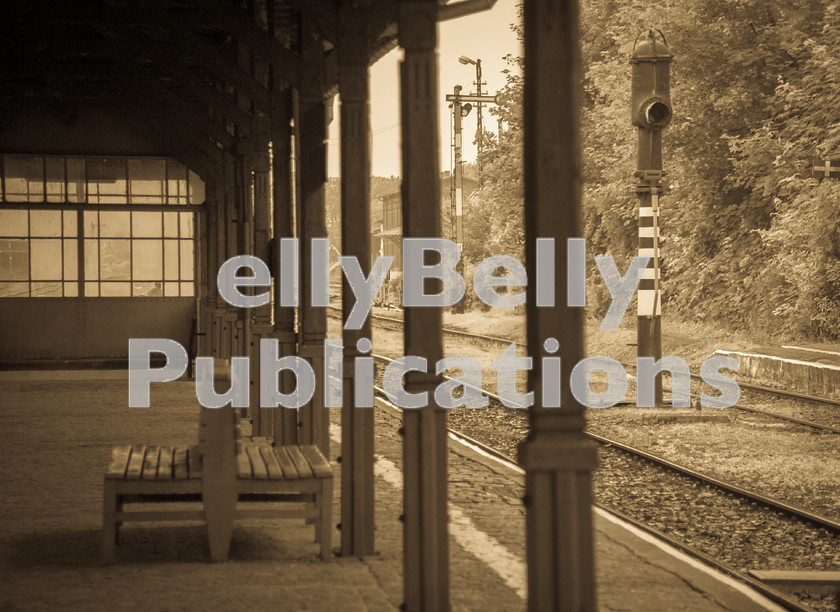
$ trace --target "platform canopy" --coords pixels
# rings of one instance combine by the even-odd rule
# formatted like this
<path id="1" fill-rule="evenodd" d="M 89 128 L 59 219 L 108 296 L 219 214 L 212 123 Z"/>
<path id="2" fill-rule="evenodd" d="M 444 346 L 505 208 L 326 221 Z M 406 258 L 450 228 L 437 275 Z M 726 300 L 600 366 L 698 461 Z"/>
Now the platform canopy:
<path id="1" fill-rule="evenodd" d="M 2 70 L 0 74 L 0 116 L 8 118 L 40 108 L 71 122 L 80 108 L 101 108 L 129 119 L 160 145 L 161 153 L 177 159 L 204 177 L 208 174 L 218 150 L 261 146 L 269 138 L 256 123 L 270 115 L 272 97 L 308 78 L 316 78 L 325 98 L 338 92 L 339 3 L 333 0 L 259 0 L 243 2 L 193 0 L 147 1 L 92 0 L 84 2 L 14 2 L 4 8 L 2 31 Z M 396 45 L 397 1 L 351 2 L 355 11 L 363 16 L 371 64 Z M 318 75 L 302 68 L 302 40 L 317 40 L 324 68 Z M 8 127 L 0 117 L 0 132 Z"/>

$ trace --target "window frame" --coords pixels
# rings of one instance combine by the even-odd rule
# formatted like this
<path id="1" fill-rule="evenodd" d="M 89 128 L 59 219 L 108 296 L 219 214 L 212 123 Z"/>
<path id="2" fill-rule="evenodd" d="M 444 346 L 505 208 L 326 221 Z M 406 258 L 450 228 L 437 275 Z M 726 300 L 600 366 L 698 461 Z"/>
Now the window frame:
<path id="1" fill-rule="evenodd" d="M 198 176 L 175 159 L 160 157 L 28 155 L 2 154 L 0 158 L 0 211 L 26 211 L 26 236 L 11 236 L 0 223 L 0 240 L 25 240 L 27 257 L 27 280 L 0 280 L 0 285 L 26 284 L 28 298 L 45 297 L 103 297 L 103 285 L 126 283 L 129 291 L 122 290 L 120 297 L 139 297 L 157 295 L 168 297 L 195 297 L 198 270 L 196 232 L 199 214 L 205 212 L 204 200 L 205 186 Z M 111 194 L 109 203 L 98 203 L 101 194 L 94 194 L 96 202 L 90 202 L 90 180 L 88 174 L 88 160 L 113 160 L 121 160 L 126 170 L 125 191 L 120 200 Z M 7 201 L 7 162 L 9 158 L 41 159 L 41 194 L 36 193 L 31 201 Z M 32 279 L 33 240 L 59 240 L 61 278 L 53 280 Z M 128 240 L 127 280 L 103 280 L 103 240 Z M 150 196 L 133 193 L 130 167 L 138 162 L 162 162 L 161 195 Z M 157 279 L 135 278 L 134 251 L 138 241 L 158 242 L 160 250 L 160 267 Z M 33 211 L 58 211 L 60 228 L 57 235 L 38 235 L 38 229 L 33 233 Z M 128 232 L 126 236 L 103 236 L 101 232 L 101 212 L 115 212 L 118 216 L 128 215 Z M 83 160 L 85 170 L 83 193 L 72 195 L 79 202 L 69 201 L 69 182 L 68 163 L 70 159 Z M 64 179 L 60 190 L 61 202 L 48 193 L 47 185 L 56 185 L 55 181 L 48 183 L 48 160 L 63 159 Z M 135 235 L 135 215 L 139 212 L 158 213 L 159 227 L 156 235 Z M 95 243 L 96 259 L 96 279 L 86 278 L 86 249 Z M 176 274 L 173 280 L 167 272 L 167 243 L 175 246 Z M 91 212 L 96 214 L 96 235 L 87 235 L 85 219 Z M 46 295 L 38 292 L 35 285 L 58 284 L 58 291 Z M 174 236 L 171 231 L 171 217 L 168 222 L 166 213 L 176 213 Z M 68 220 L 75 211 L 75 233 L 68 228 Z M 138 197 L 145 199 L 158 199 L 159 203 L 135 202 Z M 25 177 L 27 197 L 33 181 Z M 76 254 L 75 264 L 69 263 L 73 247 Z M 68 241 L 76 241 L 68 253 Z M 80 183 L 73 179 L 74 192 Z M 200 198 L 202 203 L 193 203 L 192 198 Z M 178 192 L 170 197 L 173 186 Z M 0 295 L 0 299 L 15 296 Z"/>

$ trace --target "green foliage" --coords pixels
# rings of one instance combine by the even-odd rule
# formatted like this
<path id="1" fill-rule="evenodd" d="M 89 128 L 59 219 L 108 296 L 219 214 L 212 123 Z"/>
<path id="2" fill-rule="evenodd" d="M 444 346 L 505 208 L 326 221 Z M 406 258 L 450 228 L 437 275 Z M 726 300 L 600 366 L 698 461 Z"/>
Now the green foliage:
<path id="1" fill-rule="evenodd" d="M 671 92 L 675 115 L 663 138 L 667 194 L 662 200 L 664 312 L 726 327 L 795 336 L 837 338 L 840 330 L 840 183 L 836 180 L 810 180 L 811 160 L 840 153 L 840 7 L 830 0 L 655 0 L 651 1 L 581 0 L 583 225 L 590 255 L 612 254 L 623 269 L 636 249 L 637 218 L 634 189 L 636 131 L 629 118 L 630 68 L 628 61 L 637 34 L 652 25 L 663 31 L 673 55 Z M 521 75 L 511 70 L 495 112 L 507 125 L 500 141 L 485 135 L 484 184 L 469 205 L 483 214 L 470 216 L 466 235 L 481 235 L 475 256 L 504 252 L 522 256 L 522 186 Z M 508 58 L 512 67 L 521 66 L 521 58 Z"/>

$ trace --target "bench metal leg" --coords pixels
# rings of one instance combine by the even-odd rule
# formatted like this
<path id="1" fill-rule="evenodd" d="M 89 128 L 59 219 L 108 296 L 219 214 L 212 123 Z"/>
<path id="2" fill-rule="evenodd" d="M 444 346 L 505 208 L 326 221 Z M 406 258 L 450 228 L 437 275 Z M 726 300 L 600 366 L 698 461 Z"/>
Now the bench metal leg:
<path id="1" fill-rule="evenodd" d="M 114 480 L 106 478 L 104 482 L 103 507 L 103 527 L 102 554 L 104 562 L 109 563 L 113 562 L 115 558 L 115 545 L 117 541 L 118 528 L 116 520 L 116 516 L 118 504 L 117 501 L 116 484 Z"/>

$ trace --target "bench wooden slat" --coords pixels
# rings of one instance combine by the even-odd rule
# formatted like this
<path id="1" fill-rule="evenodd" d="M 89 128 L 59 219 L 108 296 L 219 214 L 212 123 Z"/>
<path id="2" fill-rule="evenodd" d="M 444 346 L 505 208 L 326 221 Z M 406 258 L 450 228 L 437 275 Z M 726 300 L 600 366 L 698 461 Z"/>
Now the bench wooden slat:
<path id="1" fill-rule="evenodd" d="M 287 446 L 285 448 L 289 456 L 294 463 L 301 478 L 313 478 L 313 472 L 298 446 Z"/>
<path id="2" fill-rule="evenodd" d="M 190 447 L 188 451 L 189 479 L 200 479 L 202 475 L 202 461 L 199 446 L 195 445 Z"/>
<path id="3" fill-rule="evenodd" d="M 283 478 L 283 471 L 275 455 L 271 446 L 266 444 L 266 445 L 259 445 L 259 452 L 267 468 L 269 480 L 278 480 Z"/>
<path id="4" fill-rule="evenodd" d="M 126 445 L 113 448 L 111 462 L 106 472 L 105 478 L 116 479 L 123 479 L 125 476 L 131 453 L 131 446 Z"/>
<path id="5" fill-rule="evenodd" d="M 125 478 L 128 480 L 139 480 L 142 472 L 145 451 L 146 447 L 141 445 L 142 446 L 132 446 L 132 450 L 127 469 Z"/>
<path id="6" fill-rule="evenodd" d="M 177 480 L 186 479 L 190 476 L 189 475 L 187 449 L 179 447 L 174 449 L 172 461 L 173 467 L 173 479 Z"/>
<path id="7" fill-rule="evenodd" d="M 251 464 L 245 448 L 245 445 L 237 443 L 237 450 L 236 457 L 238 478 L 243 479 L 251 479 L 253 474 Z"/>
<path id="8" fill-rule="evenodd" d="M 251 464 L 254 478 L 261 480 L 265 480 L 268 479 L 268 473 L 267 468 L 262 458 L 258 448 L 255 444 L 248 444 L 246 449 L 248 458 Z"/>
<path id="9" fill-rule="evenodd" d="M 306 445 L 299 448 L 309 464 L 316 478 L 327 478 L 332 476 L 332 471 L 330 466 L 317 447 L 310 445 Z"/>
<path id="10" fill-rule="evenodd" d="M 285 447 L 274 447 L 274 453 L 283 471 L 284 478 L 291 479 L 295 479 L 300 478 L 300 476 L 295 465 L 287 453 Z"/>
<path id="11" fill-rule="evenodd" d="M 146 480 L 155 480 L 157 477 L 157 472 L 160 455 L 160 449 L 156 446 L 150 446 L 146 448 L 141 479 Z"/>
<path id="12" fill-rule="evenodd" d="M 160 456 L 157 477 L 158 480 L 171 480 L 173 476 L 172 462 L 173 456 L 173 448 L 169 447 L 163 447 L 160 451 Z"/>

